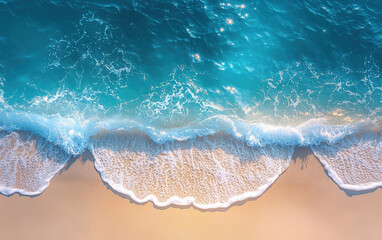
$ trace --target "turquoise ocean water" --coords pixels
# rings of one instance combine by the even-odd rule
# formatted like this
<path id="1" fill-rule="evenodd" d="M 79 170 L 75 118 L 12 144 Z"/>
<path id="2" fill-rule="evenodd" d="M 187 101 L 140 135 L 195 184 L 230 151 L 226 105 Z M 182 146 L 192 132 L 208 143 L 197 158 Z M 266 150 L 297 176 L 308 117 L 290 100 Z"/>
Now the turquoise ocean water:
<path id="1" fill-rule="evenodd" d="M 340 187 L 355 190 L 363 190 L 380 186 L 382 181 L 381 123 L 382 107 L 382 6 L 377 0 L 355 1 L 312 1 L 308 0 L 276 1 L 164 1 L 158 0 L 142 1 L 122 0 L 118 1 L 0 0 L 0 153 L 0 184 L 3 193 L 37 194 L 45 189 L 53 175 L 62 168 L 71 156 L 77 156 L 88 150 L 94 155 L 96 168 L 100 171 L 103 180 L 119 192 L 132 196 L 138 201 L 152 200 L 165 206 L 168 202 L 183 204 L 193 203 L 199 207 L 225 206 L 238 199 L 261 194 L 286 168 L 296 146 L 310 147 Z M 207 170 L 219 186 L 225 186 L 228 192 L 219 192 L 208 187 L 211 198 L 199 200 L 190 194 L 174 199 L 151 192 L 137 194 L 133 193 L 139 179 L 134 183 L 129 177 L 140 178 L 148 168 L 138 165 L 126 171 L 120 166 L 127 159 L 155 165 L 155 161 L 187 162 L 193 156 L 174 155 L 178 150 L 193 148 L 212 151 L 219 148 L 226 154 L 257 163 L 257 158 L 273 164 L 250 177 L 263 188 L 240 189 L 242 178 L 236 179 L 231 167 L 217 165 Z M 145 160 L 128 155 L 132 152 L 144 153 Z M 162 185 L 161 174 L 149 175 Z M 265 160 L 253 153 L 258 148 Z M 200 157 L 215 160 L 215 154 Z M 155 159 L 161 154 L 167 155 L 161 160 Z M 248 146 L 250 153 L 241 156 Z M 196 191 L 192 184 L 190 192 Z"/>

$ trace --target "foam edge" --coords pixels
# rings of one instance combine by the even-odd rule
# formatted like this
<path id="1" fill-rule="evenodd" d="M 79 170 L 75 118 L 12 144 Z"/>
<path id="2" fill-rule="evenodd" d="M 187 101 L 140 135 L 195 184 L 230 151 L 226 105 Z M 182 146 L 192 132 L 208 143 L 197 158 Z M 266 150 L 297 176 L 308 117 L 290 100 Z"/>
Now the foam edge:
<path id="1" fill-rule="evenodd" d="M 315 156 L 320 162 L 326 171 L 328 176 L 342 189 L 346 190 L 355 191 L 363 191 L 372 190 L 377 188 L 382 187 L 382 182 L 371 182 L 363 184 L 358 184 L 356 185 L 344 183 L 341 179 L 328 162 L 320 158 L 315 155 Z M 312 149 L 313 153 L 315 152 Z"/>
<path id="2" fill-rule="evenodd" d="M 45 184 L 41 186 L 38 190 L 34 191 L 33 192 L 24 190 L 25 189 L 7 187 L 3 186 L 0 186 L 0 193 L 6 196 L 10 196 L 17 193 L 24 196 L 28 196 L 32 197 L 40 195 L 47 189 L 50 183 L 54 176 L 55 176 L 65 167 L 69 160 L 71 156 L 66 160 L 66 164 L 63 165 L 62 168 L 61 168 L 56 171 L 54 171 L 50 177 L 44 180 Z"/>
<path id="3" fill-rule="evenodd" d="M 164 208 L 168 207 L 172 205 L 179 206 L 193 206 L 198 209 L 205 210 L 227 209 L 237 202 L 245 201 L 250 199 L 260 197 L 270 186 L 274 184 L 277 179 L 286 171 L 290 163 L 290 158 L 287 167 L 277 175 L 269 179 L 268 179 L 267 183 L 259 187 L 257 191 L 249 192 L 231 197 L 227 202 L 223 203 L 222 202 L 211 204 L 199 204 L 195 202 L 195 198 L 191 197 L 181 198 L 177 196 L 171 196 L 168 200 L 164 202 L 160 202 L 155 195 L 151 194 L 146 197 L 142 199 L 138 198 L 133 191 L 127 190 L 119 184 L 116 184 L 108 180 L 104 175 L 105 169 L 101 166 L 95 160 L 95 168 L 99 173 L 103 182 L 107 183 L 111 188 L 119 193 L 127 196 L 137 203 L 144 204 L 148 202 L 152 202 L 155 206 L 159 207 Z"/>

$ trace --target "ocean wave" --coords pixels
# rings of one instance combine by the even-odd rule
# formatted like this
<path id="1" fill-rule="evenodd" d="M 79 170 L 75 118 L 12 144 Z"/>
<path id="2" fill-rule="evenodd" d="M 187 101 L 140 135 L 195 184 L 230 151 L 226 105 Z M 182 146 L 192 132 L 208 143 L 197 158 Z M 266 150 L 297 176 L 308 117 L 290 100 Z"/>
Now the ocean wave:
<path id="1" fill-rule="evenodd" d="M 148 136 L 154 141 L 160 144 L 170 141 L 178 140 L 179 141 L 189 140 L 198 137 L 216 134 L 222 132 L 244 141 L 251 146 L 281 145 L 286 146 L 307 146 L 318 145 L 322 143 L 334 143 L 349 135 L 372 128 L 380 129 L 380 123 L 376 120 L 364 120 L 350 124 L 338 125 L 331 124 L 323 118 L 319 119 L 312 119 L 296 126 L 288 126 L 272 125 L 259 122 L 250 122 L 239 119 L 233 116 L 232 117 L 221 115 L 208 118 L 201 121 L 195 121 L 184 127 L 172 128 L 163 128 L 147 125 L 133 120 L 125 119 L 117 119 L 100 120 L 62 117 L 58 116 L 50 117 L 42 115 L 28 113 L 23 111 L 3 110 L 0 113 L 0 129 L 7 131 L 19 130 L 32 132 L 59 146 L 69 154 L 78 155 L 84 152 L 89 146 L 89 139 L 102 131 L 122 130 L 131 131 L 139 130 Z"/>
<path id="2" fill-rule="evenodd" d="M 353 190 L 364 190 L 381 186 L 382 179 L 381 158 L 381 128 L 378 122 L 367 121 L 344 125 L 331 125 L 322 119 L 311 120 L 297 126 L 273 126 L 260 123 L 250 123 L 221 116 L 210 118 L 186 128 L 158 129 L 127 120 L 91 121 L 80 121 L 64 118 L 47 118 L 40 115 L 24 115 L 27 113 L 1 112 L 2 133 L 0 141 L 0 192 L 7 195 L 17 192 L 26 195 L 40 194 L 48 185 L 51 178 L 64 167 L 71 155 L 78 155 L 89 149 L 94 156 L 96 169 L 100 172 L 102 179 L 115 190 L 139 202 L 152 201 L 159 206 L 192 204 L 201 209 L 228 207 L 234 202 L 260 196 L 287 168 L 295 148 L 299 146 L 310 147 L 334 180 L 341 188 Z"/>

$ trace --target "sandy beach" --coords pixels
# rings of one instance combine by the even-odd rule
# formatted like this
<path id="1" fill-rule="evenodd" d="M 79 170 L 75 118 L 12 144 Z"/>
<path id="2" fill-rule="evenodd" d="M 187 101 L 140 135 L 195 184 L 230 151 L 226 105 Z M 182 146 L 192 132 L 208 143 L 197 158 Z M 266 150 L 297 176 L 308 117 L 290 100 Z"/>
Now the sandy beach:
<path id="1" fill-rule="evenodd" d="M 382 218 L 382 190 L 378 189 L 371 193 L 350 196 L 340 189 L 326 174 L 322 166 L 308 149 L 300 149 L 295 152 L 292 163 L 280 178 L 259 198 L 237 204 L 225 210 L 209 211 L 201 211 L 192 207 L 184 208 L 169 207 L 164 209 L 155 208 L 152 203 L 136 204 L 112 192 L 102 181 L 88 156 L 78 160 L 55 176 L 50 185 L 41 195 L 32 198 L 16 195 L 9 197 L 0 195 L 0 228 L 2 239 L 199 239 L 367 239 L 379 239 L 382 232 L 380 225 Z"/>

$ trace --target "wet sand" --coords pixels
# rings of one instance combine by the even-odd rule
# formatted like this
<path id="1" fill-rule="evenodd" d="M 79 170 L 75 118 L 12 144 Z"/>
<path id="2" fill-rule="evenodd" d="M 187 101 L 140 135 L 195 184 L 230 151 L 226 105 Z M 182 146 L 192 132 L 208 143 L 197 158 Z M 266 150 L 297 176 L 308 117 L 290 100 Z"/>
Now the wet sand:
<path id="1" fill-rule="evenodd" d="M 382 235 L 382 190 L 378 189 L 374 192 L 349 196 L 336 185 L 327 175 L 318 160 L 306 149 L 299 149 L 294 155 L 294 160 L 284 174 L 258 199 L 240 203 L 225 210 L 212 211 L 200 211 L 192 207 L 184 209 L 172 207 L 161 209 L 156 208 L 150 203 L 142 205 L 131 203 L 129 199 L 122 198 L 107 188 L 94 168 L 93 162 L 86 157 L 77 161 L 54 177 L 49 187 L 39 196 L 33 198 L 16 195 L 9 197 L 0 195 L 0 239 L 160 239 L 380 239 Z"/>

